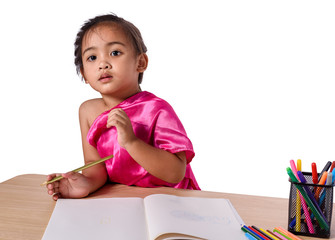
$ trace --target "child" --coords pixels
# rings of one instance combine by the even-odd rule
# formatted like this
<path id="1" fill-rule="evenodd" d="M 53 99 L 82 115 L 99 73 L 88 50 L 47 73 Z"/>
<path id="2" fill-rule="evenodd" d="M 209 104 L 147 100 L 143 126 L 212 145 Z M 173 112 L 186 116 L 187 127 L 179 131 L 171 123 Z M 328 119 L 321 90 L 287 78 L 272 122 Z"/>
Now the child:
<path id="1" fill-rule="evenodd" d="M 170 105 L 165 101 L 146 91 L 141 91 L 140 84 L 148 64 L 147 50 L 139 31 L 133 24 L 112 14 L 95 17 L 87 21 L 78 32 L 75 44 L 75 63 L 77 71 L 90 86 L 101 94 L 101 98 L 88 100 L 81 105 L 79 111 L 80 124 L 85 164 L 113 154 L 113 158 L 79 173 L 71 172 L 65 173 L 62 180 L 47 185 L 48 194 L 52 195 L 55 201 L 60 197 L 67 198 L 79 198 L 84 197 L 95 191 L 104 185 L 108 179 L 112 182 L 143 187 L 151 187 L 166 186 L 175 188 L 194 189 L 200 189 L 193 174 L 190 163 L 194 155 L 193 147 L 180 121 Z M 52 174 L 46 177 L 48 181 L 60 174 Z"/>

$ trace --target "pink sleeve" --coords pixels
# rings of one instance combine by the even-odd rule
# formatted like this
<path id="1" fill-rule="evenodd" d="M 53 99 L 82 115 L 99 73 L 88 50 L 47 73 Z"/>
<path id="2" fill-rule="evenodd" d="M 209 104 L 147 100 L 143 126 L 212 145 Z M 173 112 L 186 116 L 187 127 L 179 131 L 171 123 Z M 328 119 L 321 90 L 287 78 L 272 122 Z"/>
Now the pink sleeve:
<path id="1" fill-rule="evenodd" d="M 176 114 L 170 105 L 166 105 L 161 108 L 157 114 L 155 119 L 154 126 L 154 138 L 153 145 L 158 148 L 174 153 L 181 152 L 185 152 L 187 161 L 187 163 L 191 162 L 195 154 L 193 148 L 193 146 L 190 140 L 187 136 L 186 132 L 181 122 Z"/>

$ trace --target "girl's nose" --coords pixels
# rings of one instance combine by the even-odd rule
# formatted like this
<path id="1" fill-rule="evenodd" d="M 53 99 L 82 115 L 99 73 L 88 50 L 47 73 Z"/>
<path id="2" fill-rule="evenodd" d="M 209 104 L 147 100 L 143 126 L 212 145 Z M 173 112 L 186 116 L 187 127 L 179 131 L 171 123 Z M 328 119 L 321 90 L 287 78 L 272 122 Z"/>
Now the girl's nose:
<path id="1" fill-rule="evenodd" d="M 102 62 L 99 66 L 99 70 L 110 69 L 111 69 L 111 65 L 110 64 L 106 62 Z"/>

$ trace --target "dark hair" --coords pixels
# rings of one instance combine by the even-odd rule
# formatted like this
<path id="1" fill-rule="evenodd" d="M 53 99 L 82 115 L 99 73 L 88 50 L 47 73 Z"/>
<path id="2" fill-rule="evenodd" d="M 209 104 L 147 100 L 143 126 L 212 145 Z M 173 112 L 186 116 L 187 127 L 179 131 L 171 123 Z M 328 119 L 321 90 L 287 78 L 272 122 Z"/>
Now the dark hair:
<path id="1" fill-rule="evenodd" d="M 85 35 L 89 30 L 101 23 L 108 23 L 108 22 L 116 24 L 121 27 L 124 32 L 131 42 L 135 50 L 136 56 L 142 53 L 146 53 L 147 49 L 145 45 L 140 32 L 136 26 L 112 13 L 112 14 L 101 15 L 94 18 L 90 19 L 84 23 L 77 34 L 76 39 L 74 45 L 75 49 L 74 53 L 75 57 L 74 61 L 76 68 L 77 74 L 80 74 L 80 69 L 81 71 L 83 67 L 82 56 L 82 42 Z M 140 84 L 143 78 L 143 72 L 139 73 L 138 82 Z"/>

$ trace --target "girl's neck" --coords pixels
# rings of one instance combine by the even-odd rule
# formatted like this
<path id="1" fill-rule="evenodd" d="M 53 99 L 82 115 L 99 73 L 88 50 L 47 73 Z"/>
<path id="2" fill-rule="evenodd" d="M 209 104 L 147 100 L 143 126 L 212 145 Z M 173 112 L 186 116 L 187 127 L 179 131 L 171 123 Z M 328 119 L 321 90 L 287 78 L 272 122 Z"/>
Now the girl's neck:
<path id="1" fill-rule="evenodd" d="M 116 95 L 102 95 L 102 98 L 104 102 L 107 109 L 107 110 L 112 108 L 116 106 L 125 100 L 134 95 L 140 92 L 141 92 L 140 86 L 136 91 L 130 91 L 130 92 L 126 94 Z"/>

